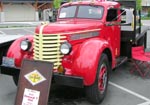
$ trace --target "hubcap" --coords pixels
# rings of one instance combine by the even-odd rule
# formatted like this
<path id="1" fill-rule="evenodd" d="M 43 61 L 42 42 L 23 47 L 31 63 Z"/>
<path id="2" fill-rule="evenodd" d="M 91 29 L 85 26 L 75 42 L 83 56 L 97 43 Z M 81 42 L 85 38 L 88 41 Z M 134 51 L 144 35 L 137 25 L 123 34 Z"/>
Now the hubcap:
<path id="1" fill-rule="evenodd" d="M 102 64 L 100 68 L 100 70 L 98 80 L 98 87 L 100 91 L 100 92 L 102 95 L 105 90 L 107 82 L 107 68 L 106 64 Z"/>

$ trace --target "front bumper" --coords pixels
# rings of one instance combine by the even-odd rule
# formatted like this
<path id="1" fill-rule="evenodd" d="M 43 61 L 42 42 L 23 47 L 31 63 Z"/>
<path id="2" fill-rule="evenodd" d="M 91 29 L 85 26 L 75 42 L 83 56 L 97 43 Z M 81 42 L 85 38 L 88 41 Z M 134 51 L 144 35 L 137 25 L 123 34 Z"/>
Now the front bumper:
<path id="1" fill-rule="evenodd" d="M 64 75 L 57 73 L 53 73 L 53 78 L 54 82 L 58 84 L 63 85 L 74 87 L 84 88 L 82 87 L 84 87 L 83 82 L 83 78 L 79 77 L 71 76 Z M 5 66 L 1 65 L 0 66 L 1 74 L 3 74 L 13 76 L 18 76 L 20 73 L 20 68 L 10 67 Z"/>

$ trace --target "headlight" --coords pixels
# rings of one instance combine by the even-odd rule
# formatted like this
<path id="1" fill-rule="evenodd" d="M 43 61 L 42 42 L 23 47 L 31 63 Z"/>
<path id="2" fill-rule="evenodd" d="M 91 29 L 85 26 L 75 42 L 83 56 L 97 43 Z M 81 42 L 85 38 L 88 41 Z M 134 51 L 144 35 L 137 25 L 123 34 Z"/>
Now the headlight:
<path id="1" fill-rule="evenodd" d="M 67 43 L 69 42 L 64 42 L 66 43 L 61 44 L 60 49 L 61 53 L 64 54 L 69 54 L 70 53 L 72 49 L 71 44 Z"/>
<path id="2" fill-rule="evenodd" d="M 20 46 L 23 51 L 28 51 L 29 50 L 31 46 L 31 42 L 27 39 L 26 39 L 22 41 L 21 40 Z"/>

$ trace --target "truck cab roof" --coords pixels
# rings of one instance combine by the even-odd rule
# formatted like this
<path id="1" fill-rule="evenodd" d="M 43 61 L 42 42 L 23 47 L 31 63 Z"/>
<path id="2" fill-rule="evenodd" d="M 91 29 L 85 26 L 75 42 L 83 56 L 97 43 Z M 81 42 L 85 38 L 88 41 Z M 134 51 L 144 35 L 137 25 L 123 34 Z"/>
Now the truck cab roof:
<path id="1" fill-rule="evenodd" d="M 63 4 L 62 6 L 66 6 L 75 5 L 98 5 L 106 7 L 116 6 L 120 4 L 118 2 L 110 1 L 101 2 L 99 1 L 77 1 L 75 2 L 71 2 Z"/>

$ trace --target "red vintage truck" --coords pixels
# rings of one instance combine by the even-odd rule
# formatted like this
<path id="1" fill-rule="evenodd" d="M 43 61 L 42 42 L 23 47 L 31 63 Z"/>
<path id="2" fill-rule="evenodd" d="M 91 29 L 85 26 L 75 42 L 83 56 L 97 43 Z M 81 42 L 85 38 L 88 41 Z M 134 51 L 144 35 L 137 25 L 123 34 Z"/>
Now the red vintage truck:
<path id="1" fill-rule="evenodd" d="M 58 12 L 57 21 L 53 23 L 45 24 L 36 27 L 35 34 L 30 36 L 28 35 L 20 38 L 14 41 L 9 48 L 7 52 L 6 57 L 3 57 L 2 63 L 0 67 L 1 73 L 13 76 L 14 81 L 17 85 L 21 64 L 23 59 L 27 59 L 44 61 L 53 62 L 54 66 L 53 71 L 53 81 L 58 84 L 70 86 L 75 87 L 85 88 L 86 95 L 88 100 L 93 103 L 97 104 L 101 103 L 105 96 L 107 89 L 109 77 L 109 71 L 113 70 L 121 64 L 127 61 L 131 56 L 131 50 L 132 46 L 142 45 L 146 46 L 146 42 L 147 30 L 141 30 L 141 24 L 140 11 L 136 10 L 136 1 L 108 1 L 102 2 L 92 0 L 94 1 L 83 1 L 71 2 L 63 4 L 60 8 Z"/>

